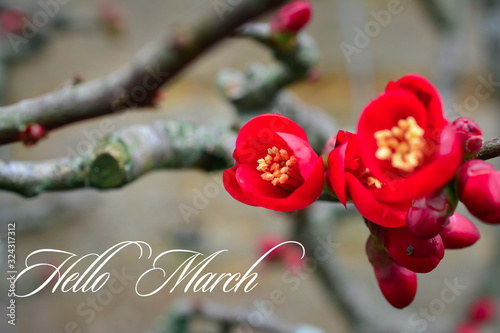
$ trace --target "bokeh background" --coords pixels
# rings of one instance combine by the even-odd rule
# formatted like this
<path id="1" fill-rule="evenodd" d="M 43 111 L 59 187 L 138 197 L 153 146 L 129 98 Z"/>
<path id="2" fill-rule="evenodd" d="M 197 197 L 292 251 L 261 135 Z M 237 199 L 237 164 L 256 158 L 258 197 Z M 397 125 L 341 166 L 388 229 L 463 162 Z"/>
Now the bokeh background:
<path id="1" fill-rule="evenodd" d="M 316 39 L 321 56 L 317 68 L 322 76 L 317 82 L 300 82 L 288 88 L 305 102 L 322 109 L 336 120 L 341 128 L 352 129 L 363 106 L 383 90 L 389 80 L 395 80 L 408 73 L 419 73 L 435 83 L 440 90 L 449 117 L 469 116 L 481 125 L 487 140 L 500 135 L 499 101 L 494 90 L 488 99 L 473 101 L 477 87 L 491 75 L 499 80 L 495 44 L 500 28 L 499 11 L 488 1 L 436 1 L 444 10 L 449 19 L 440 17 L 427 5 L 428 1 L 400 0 L 401 10 L 362 48 L 348 59 L 342 51 L 342 42 L 355 46 L 357 29 L 364 30 L 367 23 L 375 21 L 374 12 L 387 9 L 391 1 L 313 0 L 313 19 L 306 31 Z M 198 250 L 208 255 L 223 248 L 229 251 L 213 262 L 212 270 L 216 272 L 243 272 L 257 259 L 259 240 L 265 235 L 278 235 L 287 239 L 290 227 L 289 216 L 239 204 L 226 193 L 221 184 L 222 174 L 188 170 L 169 170 L 150 173 L 122 189 L 103 192 L 91 190 L 44 194 L 28 200 L 6 192 L 0 192 L 0 220 L 2 225 L 12 220 L 18 223 L 17 255 L 19 268 L 29 253 L 40 248 L 55 248 L 79 254 L 100 253 L 123 240 L 141 240 L 150 243 L 155 254 L 174 248 Z M 249 293 L 186 294 L 180 289 L 170 294 L 166 289 L 149 298 L 136 296 L 132 282 L 90 315 L 88 303 L 92 294 L 51 292 L 48 288 L 33 296 L 18 301 L 17 332 L 64 333 L 68 322 L 75 322 L 82 332 L 153 332 L 164 314 L 179 299 L 194 297 L 236 307 L 255 309 L 256 301 L 269 299 L 274 289 L 283 290 L 287 300 L 275 307 L 273 315 L 294 324 L 307 323 L 329 332 L 347 333 L 352 331 L 336 305 L 328 299 L 314 272 L 308 273 L 293 290 L 283 279 L 284 265 L 276 264 L 259 269 L 259 286 Z M 3 95 L 7 104 L 52 91 L 76 74 L 87 80 L 99 78 L 126 64 L 143 45 L 165 34 L 178 23 L 193 20 L 197 12 L 213 0 L 118 0 L 124 12 L 122 32 L 110 33 L 97 21 L 99 1 L 73 0 L 61 7 L 61 15 L 67 15 L 74 24 L 67 28 L 47 30 L 45 42 L 33 55 L 5 65 L 1 78 L 4 83 Z M 344 269 L 353 276 L 364 281 L 386 317 L 380 317 L 381 322 L 401 317 L 411 333 L 410 315 L 429 305 L 445 287 L 444 281 L 457 279 L 468 288 L 429 324 L 425 332 L 433 332 L 433 326 L 463 310 L 483 283 L 484 275 L 496 250 L 494 227 L 479 225 L 483 238 L 473 247 L 457 252 L 447 251 L 445 259 L 432 274 L 419 275 L 419 291 L 413 304 L 404 312 L 392 308 L 381 295 L 364 252 L 364 245 L 368 232 L 357 212 L 322 202 L 314 207 L 340 225 L 335 238 Z M 217 92 L 213 81 L 219 69 L 226 67 L 241 69 L 255 61 L 270 63 L 274 60 L 267 50 L 251 41 L 228 39 L 203 56 L 166 88 L 164 98 L 156 109 L 131 110 L 124 115 L 108 116 L 116 129 L 135 123 L 149 123 L 156 119 L 186 119 L 198 123 L 236 118 L 234 111 Z M 16 143 L 0 149 L 1 158 L 16 160 L 43 160 L 63 156 L 89 138 L 89 133 L 100 128 L 98 119 L 76 124 L 50 133 L 49 137 L 32 148 Z M 116 257 L 110 267 L 136 277 L 150 267 L 150 261 L 137 259 L 137 251 L 129 250 Z M 219 191 L 197 215 L 188 220 L 184 219 L 178 207 L 183 204 L 191 205 L 198 191 L 215 184 Z M 27 288 L 43 281 L 47 273 L 41 272 L 17 288 Z M 200 322 L 196 332 L 218 332 L 218 326 Z M 5 300 L 6 283 L 2 277 L 0 300 Z M 2 242 L 0 265 L 5 266 L 5 246 Z M 62 258 L 55 256 L 46 259 L 58 264 Z M 38 1 L 26 1 L 36 8 Z M 490 332 L 497 332 L 492 324 Z"/>

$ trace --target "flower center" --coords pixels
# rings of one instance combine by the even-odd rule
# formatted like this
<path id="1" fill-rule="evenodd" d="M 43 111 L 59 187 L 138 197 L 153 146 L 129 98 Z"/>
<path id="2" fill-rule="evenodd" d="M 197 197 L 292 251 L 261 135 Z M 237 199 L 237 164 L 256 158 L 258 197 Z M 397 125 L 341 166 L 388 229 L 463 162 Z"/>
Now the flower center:
<path id="1" fill-rule="evenodd" d="M 371 188 L 376 188 L 381 189 L 383 184 L 376 178 L 371 175 L 369 168 L 363 167 L 365 166 L 360 166 L 360 170 L 358 175 L 357 173 L 357 177 L 362 184 L 366 187 Z"/>
<path id="2" fill-rule="evenodd" d="M 413 172 L 423 161 L 424 157 L 423 148 L 425 147 L 424 130 L 419 126 L 414 118 L 410 116 L 406 119 L 402 119 L 398 121 L 398 126 L 391 127 L 393 129 L 380 130 L 374 133 L 378 148 L 375 155 L 380 160 L 390 160 L 393 167 L 407 172 Z"/>
<path id="3" fill-rule="evenodd" d="M 268 155 L 256 161 L 259 165 L 256 169 L 262 172 L 262 179 L 269 181 L 275 186 L 280 186 L 289 190 L 293 190 L 300 186 L 304 181 L 299 171 L 296 156 L 289 156 L 288 152 L 284 149 L 279 149 L 275 146 L 268 149 Z"/>

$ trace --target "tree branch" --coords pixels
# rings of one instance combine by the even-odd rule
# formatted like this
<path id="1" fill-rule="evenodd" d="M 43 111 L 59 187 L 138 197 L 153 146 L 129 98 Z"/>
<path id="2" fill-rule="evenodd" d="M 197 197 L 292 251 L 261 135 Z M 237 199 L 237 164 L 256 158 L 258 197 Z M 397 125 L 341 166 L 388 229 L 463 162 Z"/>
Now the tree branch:
<path id="1" fill-rule="evenodd" d="M 157 328 L 156 333 L 169 333 L 173 332 L 180 333 L 187 333 L 190 320 L 197 318 L 201 318 L 213 322 L 218 323 L 225 328 L 238 328 L 234 331 L 253 331 L 257 328 L 259 332 L 278 333 L 294 333 L 298 332 L 311 333 L 323 333 L 323 330 L 309 325 L 293 325 L 282 321 L 272 316 L 264 316 L 262 322 L 254 323 L 252 315 L 253 311 L 224 306 L 213 302 L 209 302 L 198 299 L 189 301 L 187 300 L 175 303 Z"/>
<path id="2" fill-rule="evenodd" d="M 488 141 L 484 143 L 477 157 L 479 159 L 486 160 L 494 158 L 500 156 L 500 137 L 496 138 Z"/>
<path id="3" fill-rule="evenodd" d="M 32 99 L 22 101 L 16 104 L 0 108 L 0 144 L 4 144 L 19 141 L 19 133 L 27 124 L 34 123 L 40 124 L 48 131 L 71 123 L 120 111 L 128 108 L 152 105 L 156 89 L 168 82 L 185 67 L 213 45 L 231 33 L 239 26 L 249 20 L 285 2 L 285 0 L 244 0 L 228 12 L 221 13 L 215 4 L 210 4 L 206 9 L 204 14 L 194 25 L 175 30 L 169 38 L 164 38 L 142 49 L 129 65 L 103 78 L 89 82 L 63 88 L 57 91 Z"/>
<path id="4" fill-rule="evenodd" d="M 68 157 L 42 162 L 0 162 L 0 189 L 11 191 L 26 197 L 32 197 L 46 191 L 58 191 L 85 188 L 109 189 L 121 187 L 132 182 L 149 171 L 162 168 L 200 168 L 208 171 L 228 167 L 233 161 L 232 156 L 236 137 L 228 125 L 197 126 L 184 122 L 158 121 L 151 125 L 136 125 L 122 129 L 98 141 L 89 155 Z"/>
<path id="5" fill-rule="evenodd" d="M 289 49 L 283 49 L 273 41 L 268 23 L 264 24 L 247 24 L 237 32 L 237 37 L 251 38 L 269 48 L 278 62 L 277 64 L 269 65 L 254 63 L 243 72 L 231 68 L 222 69 L 218 74 L 216 82 L 219 89 L 227 100 L 232 103 L 240 114 L 249 113 L 254 116 L 269 108 L 278 93 L 286 86 L 296 81 L 304 78 L 318 59 L 318 53 L 314 39 L 304 33 L 298 34 L 296 44 Z"/>

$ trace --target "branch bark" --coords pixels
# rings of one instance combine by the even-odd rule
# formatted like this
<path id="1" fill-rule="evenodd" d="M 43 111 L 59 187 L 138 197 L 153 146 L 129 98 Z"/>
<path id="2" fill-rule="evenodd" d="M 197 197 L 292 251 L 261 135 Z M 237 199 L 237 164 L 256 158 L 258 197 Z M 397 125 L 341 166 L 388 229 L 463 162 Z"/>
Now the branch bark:
<path id="1" fill-rule="evenodd" d="M 500 137 L 488 141 L 484 143 L 477 157 L 479 159 L 486 160 L 494 158 L 500 156 Z"/>
<path id="2" fill-rule="evenodd" d="M 236 136 L 228 125 L 197 126 L 184 122 L 158 121 L 151 125 L 137 125 L 125 128 L 98 141 L 89 155 L 68 157 L 42 162 L 8 162 L 0 161 L 0 189 L 11 191 L 26 197 L 32 197 L 46 191 L 58 191 L 82 188 L 92 188 L 103 189 L 118 188 L 130 183 L 146 173 L 159 168 L 198 168 L 209 171 L 229 167 L 233 161 L 232 157 Z"/>
<path id="3" fill-rule="evenodd" d="M 66 87 L 54 92 L 32 99 L 22 101 L 16 104 L 0 108 L 0 145 L 19 141 L 19 133 L 26 125 L 34 123 L 39 124 L 49 131 L 74 122 L 122 111 L 128 108 L 153 105 L 156 90 L 162 85 L 168 82 L 184 68 L 213 45 L 230 34 L 242 24 L 271 9 L 283 4 L 286 0 L 244 0 L 229 12 L 221 13 L 213 3 L 206 7 L 204 14 L 194 25 L 176 29 L 168 38 L 163 38 L 139 51 L 131 63 L 125 67 L 101 79 Z"/>

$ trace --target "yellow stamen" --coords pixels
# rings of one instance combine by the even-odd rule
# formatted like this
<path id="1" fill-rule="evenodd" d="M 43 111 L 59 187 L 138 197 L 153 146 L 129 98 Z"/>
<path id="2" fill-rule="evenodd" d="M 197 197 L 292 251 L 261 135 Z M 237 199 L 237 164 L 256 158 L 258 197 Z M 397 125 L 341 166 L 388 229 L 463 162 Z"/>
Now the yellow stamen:
<path id="1" fill-rule="evenodd" d="M 256 170 L 263 172 L 261 176 L 263 180 L 271 182 L 274 186 L 280 185 L 285 188 L 292 190 L 297 187 L 300 186 L 303 180 L 297 167 L 297 158 L 294 156 L 289 156 L 288 152 L 284 149 L 279 149 L 275 147 L 267 149 L 268 155 L 257 160 L 258 165 Z"/>
<path id="2" fill-rule="evenodd" d="M 414 117 L 411 116 L 406 119 L 402 119 L 398 121 L 398 125 L 391 128 L 378 131 L 374 133 L 374 138 L 376 139 L 378 148 L 375 154 L 376 158 L 380 160 L 386 160 L 391 161 L 392 166 L 398 169 L 408 172 L 412 172 L 422 163 L 424 156 L 422 151 L 425 146 L 424 131 L 417 123 Z M 368 180 L 369 184 L 372 181 Z M 373 184 L 378 187 L 376 183 Z"/>

